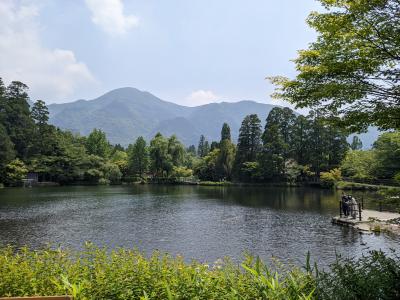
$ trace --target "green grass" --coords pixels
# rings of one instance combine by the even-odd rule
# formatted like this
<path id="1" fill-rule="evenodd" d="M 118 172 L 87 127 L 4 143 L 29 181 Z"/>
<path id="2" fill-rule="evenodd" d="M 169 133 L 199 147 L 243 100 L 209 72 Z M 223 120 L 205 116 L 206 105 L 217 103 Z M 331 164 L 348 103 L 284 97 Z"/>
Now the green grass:
<path id="1" fill-rule="evenodd" d="M 317 267 L 311 268 L 310 257 L 307 255 L 305 268 L 282 265 L 276 262 L 267 267 L 259 258 L 248 257 L 239 265 L 233 263 L 228 259 L 218 261 L 211 265 L 196 262 L 186 263 L 182 257 L 173 257 L 155 252 L 149 258 L 136 250 L 118 249 L 110 251 L 87 244 L 82 251 L 71 251 L 56 249 L 47 249 L 34 251 L 24 248 L 17 250 L 10 247 L 0 249 L 0 296 L 73 295 L 75 300 L 88 299 L 269 299 L 400 299 L 400 258 L 390 258 L 381 252 L 374 252 L 358 260 L 350 259 L 346 260 L 338 259 L 328 272 L 318 272 Z"/>
<path id="2" fill-rule="evenodd" d="M 201 181 L 200 180 L 199 185 L 204 186 L 232 186 L 233 184 L 233 183 L 226 181 L 217 182 L 215 181 Z"/>
<path id="3" fill-rule="evenodd" d="M 400 190 L 400 187 L 387 186 L 383 185 L 376 185 L 360 183 L 344 181 L 340 181 L 336 183 L 336 188 L 342 190 L 356 190 L 375 191 L 382 190 L 392 188 L 390 189 L 396 188 Z"/>

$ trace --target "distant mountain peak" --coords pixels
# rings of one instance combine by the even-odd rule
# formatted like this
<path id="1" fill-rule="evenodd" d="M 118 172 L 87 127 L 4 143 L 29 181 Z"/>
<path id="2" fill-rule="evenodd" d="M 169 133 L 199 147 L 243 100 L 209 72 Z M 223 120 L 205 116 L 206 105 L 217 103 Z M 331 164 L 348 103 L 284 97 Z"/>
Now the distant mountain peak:
<path id="1" fill-rule="evenodd" d="M 204 134 L 209 140 L 218 140 L 223 122 L 228 122 L 231 127 L 233 138 L 237 137 L 240 125 L 244 117 L 249 114 L 258 114 L 260 119 L 264 120 L 274 105 L 261 103 L 249 100 L 244 100 L 236 102 L 228 102 L 212 103 L 195 107 L 188 107 L 169 102 L 161 99 L 147 91 L 142 91 L 133 87 L 122 87 L 110 91 L 92 100 L 79 100 L 71 103 L 49 105 L 50 117 L 50 122 L 60 128 L 78 131 L 83 135 L 87 135 L 95 128 L 104 130 L 111 142 L 126 145 L 133 142 L 139 136 L 143 136 L 148 140 L 152 138 L 155 131 L 159 131 L 163 134 L 170 135 L 174 133 L 187 145 L 197 144 L 200 134 Z"/>

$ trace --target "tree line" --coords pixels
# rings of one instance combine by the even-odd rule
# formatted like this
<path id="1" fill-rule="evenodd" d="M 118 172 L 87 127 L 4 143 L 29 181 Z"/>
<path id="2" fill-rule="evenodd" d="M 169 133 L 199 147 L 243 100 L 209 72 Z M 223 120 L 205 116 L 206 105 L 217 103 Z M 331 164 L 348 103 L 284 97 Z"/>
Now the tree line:
<path id="1" fill-rule="evenodd" d="M 88 184 L 112 184 L 162 178 L 173 180 L 177 178 L 195 176 L 202 181 L 275 182 L 285 182 L 314 181 L 332 170 L 341 168 L 346 176 L 371 178 L 393 178 L 398 175 L 400 167 L 397 160 L 399 133 L 386 133 L 376 142 L 373 150 L 363 151 L 361 142 L 356 135 L 351 144 L 347 143 L 347 133 L 341 129 L 328 124 L 315 112 L 311 111 L 307 116 L 299 115 L 288 108 L 275 107 L 267 115 L 264 128 L 259 117 L 255 114 L 250 114 L 243 119 L 236 145 L 233 141 L 229 124 L 222 124 L 220 139 L 216 141 L 208 141 L 204 134 L 200 137 L 198 145 L 184 146 L 175 135 L 167 137 L 158 132 L 148 144 L 143 137 L 139 137 L 127 147 L 110 144 L 104 132 L 95 128 L 87 137 L 57 128 L 49 123 L 49 112 L 44 102 L 39 100 L 30 105 L 27 86 L 20 82 L 13 82 L 6 87 L 0 79 L 0 182 L 10 185 L 18 184 L 30 171 L 39 175 L 39 181 L 57 182 L 61 184 L 83 183 Z"/>

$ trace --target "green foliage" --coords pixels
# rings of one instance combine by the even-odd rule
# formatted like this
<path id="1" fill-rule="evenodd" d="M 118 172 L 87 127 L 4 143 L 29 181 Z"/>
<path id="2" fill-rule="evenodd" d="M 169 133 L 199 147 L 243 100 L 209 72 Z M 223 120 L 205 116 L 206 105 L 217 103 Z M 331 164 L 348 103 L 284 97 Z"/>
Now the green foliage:
<path id="1" fill-rule="evenodd" d="M 251 161 L 249 162 L 244 162 L 238 167 L 240 168 L 238 172 L 240 175 L 240 179 L 245 182 L 257 182 L 262 180 L 262 170 L 258 161 Z"/>
<path id="2" fill-rule="evenodd" d="M 185 149 L 183 145 L 177 138 L 174 134 L 168 140 L 168 153 L 174 166 L 178 166 L 182 165 L 183 161 L 184 161 Z"/>
<path id="3" fill-rule="evenodd" d="M 123 175 L 127 174 L 128 170 L 128 164 L 129 166 L 128 157 L 128 153 L 122 150 L 116 150 L 112 155 L 110 159 L 110 160 L 113 164 L 117 165 L 119 169 Z"/>
<path id="4" fill-rule="evenodd" d="M 399 172 L 394 176 L 394 180 L 399 184 L 400 184 L 400 172 Z"/>
<path id="5" fill-rule="evenodd" d="M 292 149 L 289 147 L 292 143 L 292 131 L 296 118 L 292 110 L 288 108 L 279 108 L 277 107 L 272 109 L 267 118 L 264 132 L 262 136 L 263 146 L 263 150 L 262 163 L 265 175 L 266 178 L 279 177 L 284 176 L 284 171 L 285 161 L 290 158 Z"/>
<path id="6" fill-rule="evenodd" d="M 320 177 L 321 186 L 329 188 L 334 186 L 336 183 L 342 179 L 341 171 L 338 169 L 334 169 L 327 172 L 321 172 Z"/>
<path id="7" fill-rule="evenodd" d="M 187 149 L 187 153 L 192 155 L 195 156 L 196 154 L 196 149 L 195 145 L 190 145 Z"/>
<path id="8" fill-rule="evenodd" d="M 209 152 L 210 151 L 208 141 L 206 140 L 204 135 L 201 135 L 200 138 L 198 146 L 197 153 L 199 157 L 205 157 Z"/>
<path id="9" fill-rule="evenodd" d="M 49 112 L 47 107 L 44 101 L 40 100 L 37 100 L 33 105 L 31 112 L 33 120 L 40 126 L 48 125 L 47 124 L 47 123 L 49 119 Z"/>
<path id="10" fill-rule="evenodd" d="M 387 255 L 380 251 L 372 251 L 369 255 L 363 256 L 358 260 L 347 258 L 338 257 L 336 262 L 330 268 L 330 272 L 321 272 L 317 278 L 317 288 L 315 294 L 318 299 L 339 299 L 343 300 L 358 299 L 400 299 L 400 257 L 396 255 L 391 256 Z"/>
<path id="11" fill-rule="evenodd" d="M 89 135 L 87 138 L 85 146 L 86 146 L 87 151 L 89 154 L 98 156 L 103 158 L 107 158 L 111 152 L 111 148 L 109 143 L 104 132 L 98 129 L 94 129 Z"/>
<path id="12" fill-rule="evenodd" d="M 225 139 L 220 142 L 219 154 L 218 152 L 218 154 L 216 167 L 217 169 L 217 175 L 219 179 L 228 180 L 230 180 L 232 176 L 232 171 L 235 158 L 236 147 L 235 146 L 229 139 Z"/>
<path id="13" fill-rule="evenodd" d="M 217 261 L 211 266 L 194 261 L 186 264 L 181 256 L 175 258 L 155 252 L 149 258 L 135 250 L 117 249 L 110 252 L 105 249 L 100 249 L 88 244 L 82 252 L 73 252 L 59 249 L 53 250 L 49 249 L 34 251 L 23 248 L 17 252 L 10 248 L 4 248 L 0 250 L 0 296 L 51 295 L 73 295 L 75 300 L 86 299 L 269 299 L 312 299 L 315 286 L 314 279 L 308 274 L 296 268 L 286 270 L 267 266 L 258 259 L 247 257 L 240 267 L 226 259 Z"/>
<path id="14" fill-rule="evenodd" d="M 244 168 L 243 164 L 249 162 L 255 162 L 260 151 L 261 147 L 261 122 L 257 115 L 253 114 L 245 117 L 239 130 L 239 135 L 236 154 L 235 161 L 235 169 L 236 177 L 242 180 L 249 178 L 248 173 L 249 169 L 245 167 L 246 171 L 245 172 Z M 244 172 L 247 174 L 242 173 Z"/>
<path id="15" fill-rule="evenodd" d="M 28 172 L 28 170 L 23 162 L 17 158 L 6 165 L 5 170 L 5 182 L 10 185 L 17 185 L 22 182 L 22 180 L 27 177 L 26 176 Z"/>
<path id="16" fill-rule="evenodd" d="M 375 175 L 380 178 L 384 178 L 393 179 L 396 173 L 400 171 L 400 131 L 383 133 L 374 144 L 373 149 L 375 150 L 376 156 Z"/>
<path id="17" fill-rule="evenodd" d="M 361 150 L 363 146 L 362 142 L 359 137 L 355 135 L 356 136 L 353 136 L 351 145 L 350 146 L 351 149 L 354 150 Z"/>
<path id="18" fill-rule="evenodd" d="M 112 184 L 118 184 L 121 182 L 122 174 L 117 164 L 112 163 L 108 162 L 103 165 L 102 168 L 104 174 L 104 178 L 110 182 Z"/>
<path id="19" fill-rule="evenodd" d="M 372 251 L 358 259 L 339 257 L 328 269 L 320 271 L 317 266 L 311 267 L 310 259 L 308 255 L 304 269 L 283 265 L 276 262 L 268 266 L 258 258 L 247 256 L 239 266 L 228 259 L 220 260 L 211 265 L 204 264 L 194 261 L 187 264 L 181 256 L 175 258 L 155 251 L 151 256 L 146 256 L 136 250 L 130 250 L 119 248 L 111 251 L 88 244 L 81 252 L 58 249 L 47 249 L 34 251 L 24 248 L 17 250 L 10 247 L 0 249 L 0 297 L 21 296 L 72 295 L 76 300 L 87 299 L 272 299 L 400 299 L 400 257 L 394 253 L 389 255 L 379 251 Z"/>
<path id="20" fill-rule="evenodd" d="M 273 77 L 271 81 L 279 87 L 275 96 L 286 99 L 300 108 L 308 107 L 319 111 L 327 118 L 343 125 L 354 131 L 365 129 L 370 125 L 375 125 L 385 129 L 400 129 L 400 97 L 398 79 L 400 56 L 400 39 L 398 33 L 400 29 L 400 3 L 396 0 L 348 0 L 344 1 L 318 0 L 328 11 L 311 13 L 307 21 L 310 26 L 317 31 L 318 37 L 306 50 L 299 51 L 299 55 L 295 62 L 296 68 L 299 72 L 296 78 L 292 80 L 280 77 Z"/>
<path id="21" fill-rule="evenodd" d="M 24 84 L 14 80 L 6 89 L 2 97 L 0 97 L 0 103 L 1 121 L 6 130 L 9 137 L 14 145 L 14 148 L 19 158 L 24 159 L 28 158 L 29 150 L 33 141 L 33 137 L 34 123 L 32 119 L 28 102 L 29 98 L 27 93 L 28 87 Z"/>
<path id="22" fill-rule="evenodd" d="M 154 176 L 161 177 L 168 176 L 172 170 L 173 166 L 171 157 L 168 152 L 169 147 L 169 143 L 167 139 L 163 137 L 159 132 L 150 142 L 150 154 L 151 164 L 150 168 Z"/>
<path id="23" fill-rule="evenodd" d="M 210 181 L 219 181 L 218 171 L 217 173 L 218 158 L 220 154 L 220 149 L 216 149 L 210 152 L 209 152 L 207 156 L 200 160 L 195 167 L 195 175 L 197 175 L 201 180 Z"/>
<path id="24" fill-rule="evenodd" d="M 25 163 L 29 171 L 38 173 L 40 181 L 54 181 L 63 184 L 80 183 L 101 184 L 110 183 L 117 184 L 133 176 L 146 180 L 146 176 L 168 180 L 177 175 L 186 176 L 191 169 L 202 181 L 220 181 L 233 180 L 259 182 L 271 180 L 295 182 L 297 180 L 307 180 L 312 176 L 318 177 L 321 172 L 334 169 L 341 165 L 344 175 L 360 179 L 373 177 L 392 179 L 400 172 L 399 158 L 400 140 L 398 132 L 385 133 L 379 138 L 371 152 L 351 151 L 344 159 L 348 146 L 345 133 L 336 127 L 330 126 L 316 113 L 312 111 L 307 117 L 297 115 L 288 108 L 274 108 L 268 116 L 264 132 L 261 137 L 260 119 L 255 115 L 249 115 L 244 118 L 240 131 L 237 148 L 232 142 L 229 124 L 224 123 L 221 130 L 221 141 L 212 143 L 211 152 L 208 141 L 201 135 L 196 157 L 194 145 L 186 149 L 176 136 L 165 137 L 158 133 L 151 141 L 149 147 L 141 136 L 126 150 L 120 145 L 111 146 L 103 131 L 94 129 L 87 138 L 58 129 L 48 124 L 48 109 L 43 101 L 37 101 L 29 112 L 27 87 L 19 82 L 14 82 L 6 88 L 0 79 L 0 181 L 6 182 L 5 166 L 16 157 Z M 360 147 L 359 142 L 355 140 L 352 147 Z"/>
<path id="25" fill-rule="evenodd" d="M 373 176 L 376 163 L 376 152 L 372 150 L 351 150 L 353 151 L 348 151 L 344 159 L 341 164 L 340 168 L 344 176 L 349 177 L 356 179 L 371 179 L 375 177 Z"/>
<path id="26" fill-rule="evenodd" d="M 174 166 L 172 172 L 171 176 L 174 177 L 178 177 L 176 178 L 183 177 L 191 177 L 193 174 L 193 170 L 186 168 L 188 167 L 178 166 Z"/>
<path id="27" fill-rule="evenodd" d="M 231 134 L 230 127 L 227 123 L 223 123 L 223 125 L 221 131 L 221 138 L 220 142 L 225 141 L 223 140 L 227 140 L 231 141 Z"/>
<path id="28" fill-rule="evenodd" d="M 304 168 L 297 163 L 294 159 L 290 159 L 285 161 L 285 176 L 287 181 L 291 183 L 295 183 L 301 174 L 304 169 Z"/>
<path id="29" fill-rule="evenodd" d="M 96 184 L 100 183 L 100 180 L 102 180 L 102 183 L 105 183 L 104 179 L 104 174 L 101 170 L 92 168 L 94 169 L 89 169 L 85 171 L 84 175 L 85 181 L 86 181 L 90 183 Z"/>
<path id="30" fill-rule="evenodd" d="M 135 142 L 134 145 L 130 145 L 128 149 L 129 173 L 134 175 L 143 176 L 147 172 L 149 165 L 149 151 L 145 141 L 143 137 L 138 137 Z"/>
<path id="31" fill-rule="evenodd" d="M 296 117 L 290 109 L 286 108 L 274 108 L 267 117 L 265 128 L 263 135 L 263 150 L 259 157 L 259 162 L 262 167 L 265 179 L 274 179 L 283 180 L 287 177 L 285 165 L 288 160 L 293 160 L 302 166 L 309 165 L 312 172 L 319 176 L 321 171 L 326 171 L 339 166 L 348 148 L 346 138 L 346 134 L 341 130 L 335 127 L 325 124 L 313 111 L 307 117 L 301 116 Z"/>
<path id="32" fill-rule="evenodd" d="M 0 123 L 0 182 L 4 182 L 5 178 L 5 167 L 9 162 L 15 158 L 14 146 L 6 131 L 6 129 Z"/>

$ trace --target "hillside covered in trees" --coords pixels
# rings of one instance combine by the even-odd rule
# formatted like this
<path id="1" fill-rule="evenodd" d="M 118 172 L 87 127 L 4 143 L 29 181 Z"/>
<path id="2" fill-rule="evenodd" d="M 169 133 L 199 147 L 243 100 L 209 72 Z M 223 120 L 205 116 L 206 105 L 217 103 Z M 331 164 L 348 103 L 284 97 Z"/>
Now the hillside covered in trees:
<path id="1" fill-rule="evenodd" d="M 30 172 L 38 174 L 39 181 L 48 181 L 63 184 L 113 184 L 162 179 L 172 183 L 177 178 L 194 176 L 203 181 L 229 181 L 261 183 L 266 182 L 311 182 L 323 177 L 328 179 L 337 177 L 340 166 L 346 176 L 357 178 L 398 178 L 400 167 L 393 154 L 400 148 L 399 133 L 384 133 L 375 144 L 374 149 L 366 151 L 361 150 L 362 144 L 358 138 L 354 137 L 352 145 L 347 144 L 345 131 L 327 124 L 312 111 L 308 116 L 297 115 L 289 108 L 274 107 L 267 116 L 247 115 L 241 123 L 237 145 L 233 141 L 229 124 L 223 123 L 219 140 L 209 141 L 201 134 L 198 144 L 186 148 L 175 135 L 167 136 L 157 132 L 148 145 L 144 137 L 139 137 L 126 148 L 118 144 L 112 145 L 102 130 L 95 129 L 86 137 L 59 129 L 49 123 L 49 112 L 44 102 L 39 100 L 30 107 L 27 86 L 20 82 L 12 82 L 8 87 L 0 82 L 0 181 L 8 185 L 18 185 Z M 260 117 L 266 117 L 264 129 Z"/>
<path id="2" fill-rule="evenodd" d="M 231 103 L 226 102 L 218 103 L 211 103 L 199 106 L 191 107 L 184 106 L 163 100 L 148 92 L 129 87 L 112 90 L 99 97 L 92 100 L 82 100 L 61 104 L 52 104 L 48 105 L 49 113 L 49 123 L 65 130 L 69 130 L 86 136 L 95 128 L 100 129 L 105 132 L 111 143 L 127 146 L 135 139 L 142 135 L 148 142 L 159 132 L 167 136 L 175 134 L 184 145 L 196 144 L 200 135 L 204 135 L 209 139 L 218 140 L 221 122 L 226 122 L 230 124 L 233 138 L 236 142 L 241 121 L 247 114 L 267 115 L 275 105 L 259 103 L 254 101 L 242 101 Z"/>

